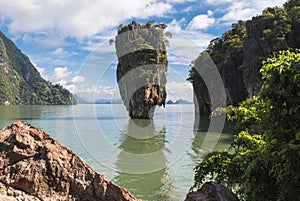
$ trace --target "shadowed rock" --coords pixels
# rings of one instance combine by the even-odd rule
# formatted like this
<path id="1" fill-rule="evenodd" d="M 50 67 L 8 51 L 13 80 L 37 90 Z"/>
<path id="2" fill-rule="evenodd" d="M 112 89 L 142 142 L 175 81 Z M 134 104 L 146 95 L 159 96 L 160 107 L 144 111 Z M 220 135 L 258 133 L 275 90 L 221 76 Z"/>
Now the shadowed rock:
<path id="1" fill-rule="evenodd" d="M 18 121 L 13 124 L 0 130 L 0 199 L 9 200 L 57 200 L 104 201 L 138 201 L 128 191 L 123 188 L 116 185 L 112 182 L 105 179 L 103 175 L 96 172 L 80 158 L 69 149 L 60 145 L 57 141 L 53 139 L 47 134 L 41 130 L 21 121 Z M 20 199 L 13 198 L 14 194 L 19 195 Z"/>
<path id="2" fill-rule="evenodd" d="M 230 190 L 226 187 L 222 185 L 215 182 L 206 182 L 199 190 L 195 192 L 191 192 L 187 194 L 185 201 L 239 201 L 239 200 L 235 194 Z"/>

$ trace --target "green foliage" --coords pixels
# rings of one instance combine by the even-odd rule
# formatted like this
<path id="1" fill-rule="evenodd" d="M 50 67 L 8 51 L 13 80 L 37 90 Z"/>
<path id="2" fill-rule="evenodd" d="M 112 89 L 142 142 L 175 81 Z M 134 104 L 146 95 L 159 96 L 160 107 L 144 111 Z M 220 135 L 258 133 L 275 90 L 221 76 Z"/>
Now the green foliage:
<path id="1" fill-rule="evenodd" d="M 239 107 L 228 106 L 227 109 L 227 115 L 229 120 L 236 120 L 237 122 L 237 126 L 248 130 L 253 129 L 253 126 L 259 122 L 259 124 L 262 120 L 261 117 L 264 113 L 264 102 L 257 97 L 256 98 L 255 96 L 250 99 L 246 99 L 246 100 L 240 103 Z"/>
<path id="2" fill-rule="evenodd" d="M 224 183 L 236 190 L 242 200 L 263 200 L 267 201 L 280 200 L 299 200 L 300 196 L 299 184 L 300 182 L 300 170 L 298 165 L 300 164 L 300 108 L 300 50 L 293 51 L 287 50 L 275 54 L 264 62 L 261 71 L 264 83 L 261 91 L 258 97 L 254 97 L 241 103 L 239 107 L 228 107 L 228 115 L 230 120 L 237 120 L 239 126 L 245 129 L 234 138 L 229 151 L 218 151 L 208 154 L 205 158 L 195 169 L 196 170 L 194 187 L 198 188 L 208 179 L 213 179 L 219 182 Z"/>
<path id="3" fill-rule="evenodd" d="M 223 80 L 229 103 L 235 106 L 240 102 L 250 96 L 257 95 L 262 83 L 259 71 L 261 62 L 274 53 L 282 50 L 286 50 L 290 48 L 300 48 L 300 5 L 299 0 L 290 0 L 283 7 L 267 8 L 259 15 L 254 17 L 250 20 L 246 21 L 239 21 L 231 26 L 233 28 L 225 32 L 222 36 L 211 41 L 206 50 L 209 55 L 216 65 Z M 199 104 L 205 104 L 200 100 L 209 100 L 209 95 L 206 91 L 205 84 L 201 78 L 192 67 L 187 80 L 193 83 L 195 94 Z"/>
<path id="4" fill-rule="evenodd" d="M 36 68 L 32 65 L 28 57 L 21 52 L 14 44 L 14 43 L 5 36 L 0 31 L 0 105 L 5 103 L 7 100 L 11 104 L 26 104 L 30 105 L 37 104 L 41 105 L 50 104 L 73 104 L 76 102 L 74 97 L 68 90 L 64 89 L 60 86 L 56 85 L 44 80 L 40 75 Z"/>
<path id="5" fill-rule="evenodd" d="M 166 39 L 173 37 L 170 32 L 165 32 L 167 25 L 162 23 L 158 24 L 154 24 L 154 20 L 150 20 L 145 24 L 140 24 L 134 21 L 126 26 L 120 25 L 117 37 L 115 43 L 117 55 L 120 55 L 118 59 L 119 60 L 117 68 L 117 80 L 118 80 L 129 71 L 138 67 L 145 65 L 156 65 L 163 66 L 167 67 L 168 63 L 167 58 L 166 48 L 170 42 Z M 148 72 L 141 72 L 140 77 L 145 77 L 149 79 L 155 75 L 155 71 L 151 73 L 150 71 Z M 126 53 L 124 56 L 124 51 Z"/>
<path id="6" fill-rule="evenodd" d="M 273 123 L 264 125 L 264 129 L 272 131 L 272 135 L 277 137 L 281 141 L 285 141 L 287 142 L 293 139 L 296 132 L 300 130 L 300 124 L 299 126 L 300 118 L 300 50 L 292 51 L 288 50 L 286 51 L 281 51 L 273 57 L 268 59 L 264 64 L 261 70 L 263 81 L 264 79 L 264 84 L 260 93 L 260 98 L 269 104 L 268 111 L 264 117 Z"/>
<path id="7" fill-rule="evenodd" d="M 240 21 L 237 23 L 232 25 L 232 29 L 228 31 L 223 34 L 222 39 L 218 38 L 215 39 L 211 41 L 208 47 L 208 52 L 211 57 L 219 69 L 222 70 L 226 64 L 227 62 L 225 58 L 224 60 L 225 55 L 229 56 L 233 59 L 237 66 L 241 65 L 243 61 L 243 43 L 247 36 L 246 31 L 246 23 L 242 21 Z"/>

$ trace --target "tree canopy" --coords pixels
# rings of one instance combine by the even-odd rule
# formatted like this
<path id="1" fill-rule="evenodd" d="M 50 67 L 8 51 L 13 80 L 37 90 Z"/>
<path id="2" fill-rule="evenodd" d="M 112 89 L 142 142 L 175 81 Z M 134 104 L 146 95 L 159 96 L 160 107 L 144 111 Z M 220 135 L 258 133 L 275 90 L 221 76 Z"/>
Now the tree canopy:
<path id="1" fill-rule="evenodd" d="M 300 182 L 300 171 L 299 167 L 300 161 L 300 69 L 300 50 L 287 50 L 280 51 L 273 56 L 264 61 L 260 71 L 262 75 L 263 83 L 262 88 L 258 96 L 246 100 L 237 107 L 230 106 L 227 108 L 228 112 L 228 118 L 231 120 L 236 120 L 238 125 L 244 130 L 234 138 L 229 151 L 216 151 L 208 154 L 205 158 L 195 169 L 196 170 L 194 187 L 198 188 L 208 179 L 213 179 L 226 184 L 236 190 L 242 200 L 264 200 L 268 201 L 279 200 L 299 200 L 300 196 L 299 184 Z"/>

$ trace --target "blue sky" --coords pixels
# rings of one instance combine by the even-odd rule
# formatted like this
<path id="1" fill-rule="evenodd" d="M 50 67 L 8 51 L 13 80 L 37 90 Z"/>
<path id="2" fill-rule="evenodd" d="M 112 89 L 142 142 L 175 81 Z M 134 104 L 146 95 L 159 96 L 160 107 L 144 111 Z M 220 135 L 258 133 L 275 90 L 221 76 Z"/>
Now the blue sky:
<path id="1" fill-rule="evenodd" d="M 192 100 L 192 94 L 191 85 L 185 81 L 188 74 L 189 64 L 208 45 L 210 40 L 221 36 L 224 31 L 230 29 L 231 25 L 239 20 L 247 20 L 261 13 L 263 9 L 267 7 L 282 6 L 285 0 L 162 0 L 56 0 L 0 0 L 0 30 L 15 42 L 18 47 L 28 56 L 44 78 L 54 83 L 58 83 L 77 94 L 89 100 L 119 98 L 115 77 L 116 61 L 114 46 L 108 46 L 108 39 L 116 37 L 118 24 L 127 24 L 133 20 L 141 24 L 153 19 L 158 23 L 167 23 L 169 31 L 173 33 L 168 54 L 169 65 L 168 86 L 169 100 L 181 99 Z"/>

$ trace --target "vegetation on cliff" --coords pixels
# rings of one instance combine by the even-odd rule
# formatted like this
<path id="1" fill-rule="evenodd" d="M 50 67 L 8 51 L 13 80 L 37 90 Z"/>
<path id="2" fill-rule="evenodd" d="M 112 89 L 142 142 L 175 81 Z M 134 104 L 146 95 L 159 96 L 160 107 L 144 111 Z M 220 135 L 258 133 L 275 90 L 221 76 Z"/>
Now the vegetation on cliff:
<path id="1" fill-rule="evenodd" d="M 228 106 L 228 119 L 237 120 L 238 126 L 244 129 L 234 138 L 229 151 L 216 151 L 208 154 L 202 162 L 196 167 L 195 182 L 194 187 L 198 188 L 208 179 L 213 179 L 236 189 L 242 200 L 264 200 L 268 201 L 279 200 L 299 200 L 300 194 L 299 188 L 300 176 L 300 170 L 298 166 L 300 163 L 300 98 L 300 50 L 285 50 L 275 54 L 264 62 L 260 71 L 262 76 L 263 84 L 258 96 L 243 101 L 238 107 Z"/>
<path id="2" fill-rule="evenodd" d="M 75 99 L 70 92 L 59 85 L 54 85 L 48 81 L 44 80 L 41 76 L 37 69 L 33 66 L 28 57 L 21 52 L 14 44 L 11 40 L 6 37 L 1 31 L 0 34 L 0 105 L 5 104 L 24 104 L 31 105 L 36 104 L 40 105 L 51 104 L 75 104 Z"/>
<path id="3" fill-rule="evenodd" d="M 289 48 L 300 48 L 300 0 L 291 0 L 285 3 L 283 7 L 268 8 L 263 11 L 261 15 L 253 17 L 252 20 L 244 21 L 239 21 L 232 25 L 232 29 L 224 33 L 221 38 L 217 38 L 211 41 L 206 51 L 215 63 L 219 71 L 224 83 L 226 91 L 228 105 L 233 105 L 237 106 L 240 102 L 259 93 L 262 84 L 262 80 L 259 71 L 261 67 L 261 62 L 270 56 L 275 52 L 281 50 L 286 50 Z M 192 82 L 197 100 L 200 106 L 207 105 L 205 109 L 204 107 L 199 108 L 200 113 L 204 113 L 211 112 L 209 95 L 206 86 L 201 77 L 192 67 L 188 80 Z"/>

